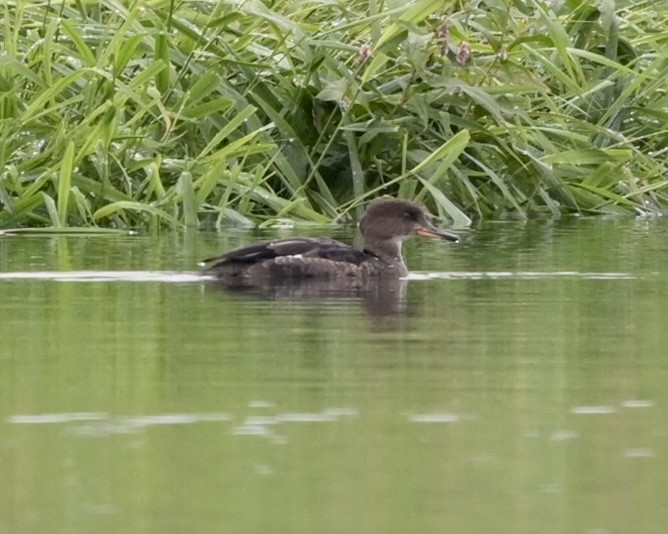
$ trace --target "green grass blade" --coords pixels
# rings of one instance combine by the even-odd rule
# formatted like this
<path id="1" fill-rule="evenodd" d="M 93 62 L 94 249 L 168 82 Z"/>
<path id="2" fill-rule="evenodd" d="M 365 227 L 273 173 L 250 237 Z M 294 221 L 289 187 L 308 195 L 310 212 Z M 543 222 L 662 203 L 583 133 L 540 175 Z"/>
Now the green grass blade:
<path id="1" fill-rule="evenodd" d="M 440 0 L 419 0 L 414 2 L 398 17 L 398 21 L 393 23 L 383 32 L 381 36 L 375 44 L 373 52 L 373 57 L 370 63 L 366 67 L 363 74 L 361 83 L 364 84 L 374 77 L 379 70 L 383 67 L 389 58 L 384 52 L 384 48 L 403 33 L 406 32 L 405 23 L 417 24 L 438 10 L 443 8 L 443 2 Z"/>
<path id="2" fill-rule="evenodd" d="M 245 121 L 255 113 L 256 109 L 253 105 L 248 105 L 239 112 L 218 132 L 198 155 L 198 159 L 204 158 L 217 146 L 224 140 L 243 125 Z"/>
<path id="3" fill-rule="evenodd" d="M 447 170 L 460 155 L 464 151 L 470 140 L 470 133 L 466 130 L 461 130 L 424 159 L 414 167 L 408 171 L 407 175 L 416 175 L 428 167 L 438 163 L 440 163 L 430 179 L 432 183 L 444 176 Z"/>
<path id="4" fill-rule="evenodd" d="M 163 210 L 144 203 L 129 201 L 121 201 L 108 204 L 96 211 L 93 215 L 93 220 L 98 221 L 116 215 L 122 214 L 126 211 L 133 212 L 133 211 L 146 213 L 155 217 L 163 220 L 175 227 L 180 227 L 182 226 L 177 219 Z"/>
<path id="5" fill-rule="evenodd" d="M 192 177 L 190 173 L 184 173 L 179 177 L 178 189 L 182 199 L 181 201 L 183 206 L 183 222 L 186 227 L 197 227 L 199 223 L 197 214 L 198 210 L 197 199 L 193 188 Z"/>
<path id="6" fill-rule="evenodd" d="M 52 226 L 57 228 L 61 228 L 63 226 L 59 217 L 57 208 L 54 199 L 49 195 L 43 192 L 42 191 L 41 195 L 43 202 L 48 214 L 51 221 Z"/>
<path id="7" fill-rule="evenodd" d="M 58 215 L 58 219 L 62 225 L 66 225 L 69 199 L 72 180 L 72 175 L 74 167 L 74 153 L 75 147 L 73 142 L 69 142 L 67 146 L 61 162 L 58 183 L 57 211 Z"/>
<path id="8" fill-rule="evenodd" d="M 468 216 L 451 201 L 447 197 L 444 193 L 427 180 L 420 177 L 418 179 L 425 189 L 430 194 L 439 210 L 441 215 L 445 214 L 451 219 L 456 227 L 467 227 L 471 225 L 472 221 Z"/>

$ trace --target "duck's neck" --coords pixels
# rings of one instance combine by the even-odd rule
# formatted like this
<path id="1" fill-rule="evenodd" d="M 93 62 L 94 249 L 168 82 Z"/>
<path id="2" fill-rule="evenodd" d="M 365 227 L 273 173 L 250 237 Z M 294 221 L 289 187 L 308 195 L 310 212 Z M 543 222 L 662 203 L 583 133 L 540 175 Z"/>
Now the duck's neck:
<path id="1" fill-rule="evenodd" d="M 387 239 L 376 239 L 366 237 L 364 245 L 364 250 L 372 254 L 389 265 L 391 269 L 395 271 L 400 276 L 404 276 L 409 273 L 403 259 L 402 252 L 402 246 L 403 240 L 398 237 Z"/>
<path id="2" fill-rule="evenodd" d="M 402 239 L 398 237 L 388 238 L 379 238 L 367 237 L 364 241 L 364 249 L 376 256 L 387 261 L 394 260 L 402 260 Z"/>

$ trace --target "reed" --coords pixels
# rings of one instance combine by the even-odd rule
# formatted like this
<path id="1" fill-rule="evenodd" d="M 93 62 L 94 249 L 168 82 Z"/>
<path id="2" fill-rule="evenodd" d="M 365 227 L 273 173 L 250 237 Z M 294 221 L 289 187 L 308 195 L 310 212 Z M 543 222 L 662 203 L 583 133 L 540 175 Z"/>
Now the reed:
<path id="1" fill-rule="evenodd" d="M 666 210 L 668 111 L 665 83 L 668 69 L 668 3 L 626 2 L 592 4 L 588 2 L 443 2 L 439 0 L 302 2 L 298 0 L 193 2 L 104 0 L 99 3 L 9 0 L 2 7 L 0 81 L 0 227 L 42 226 L 167 227 L 265 223 L 284 218 L 322 223 L 355 215 L 364 201 L 381 193 L 420 199 L 440 215 L 465 225 L 471 217 L 557 215 L 565 212 L 651 214 Z"/>

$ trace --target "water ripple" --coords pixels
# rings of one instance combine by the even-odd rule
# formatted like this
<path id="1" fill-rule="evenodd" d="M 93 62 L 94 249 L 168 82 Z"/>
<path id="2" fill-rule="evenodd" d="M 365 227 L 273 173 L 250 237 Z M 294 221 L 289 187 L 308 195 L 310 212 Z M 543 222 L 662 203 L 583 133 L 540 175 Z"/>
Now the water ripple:
<path id="1" fill-rule="evenodd" d="M 616 413 L 615 407 L 610 406 L 579 406 L 572 408 L 571 413 L 581 415 L 597 415 L 612 414 Z"/>
<path id="2" fill-rule="evenodd" d="M 20 271 L 18 272 L 6 272 L 0 273 L 0 280 L 44 280 L 64 282 L 173 282 L 177 283 L 192 282 L 200 282 L 206 278 L 195 272 L 149 271 L 69 271 L 65 272 L 43 271 L 32 272 Z"/>
<path id="3" fill-rule="evenodd" d="M 414 414 L 409 416 L 408 421 L 414 423 L 437 424 L 443 424 L 459 422 L 461 418 L 459 415 L 450 413 L 425 413 L 423 414 Z"/>
<path id="4" fill-rule="evenodd" d="M 214 422 L 229 421 L 233 418 L 227 413 L 194 413 L 190 414 L 176 413 L 159 414 L 136 416 L 112 416 L 106 413 L 86 412 L 73 412 L 67 413 L 26 414 L 9 416 L 7 422 L 11 424 L 27 424 L 34 425 L 53 424 L 86 423 L 102 424 L 119 428 L 135 429 L 161 425 L 176 425 L 191 424 L 203 422 Z"/>
<path id="5" fill-rule="evenodd" d="M 157 271 L 52 271 L 20 271 L 16 272 L 0 272 L 0 280 L 44 280 L 66 282 L 174 282 L 178 283 L 191 282 L 200 282 L 212 278 L 195 272 Z M 572 278 L 598 280 L 636 280 L 640 277 L 630 273 L 618 272 L 589 272 L 567 271 L 539 272 L 535 271 L 458 271 L 454 272 L 411 272 L 406 279 L 415 281 L 434 280 L 444 280 L 463 279 L 468 280 L 491 279 L 532 279 L 555 278 Z"/>
<path id="6" fill-rule="evenodd" d="M 630 273 L 618 272 L 590 272 L 568 271 L 549 271 L 543 272 L 531 271 L 457 271 L 455 272 L 413 272 L 408 275 L 407 280 L 440 280 L 463 279 L 468 280 L 491 279 L 532 279 L 555 278 L 570 278 L 599 280 L 635 280 L 640 277 Z"/>

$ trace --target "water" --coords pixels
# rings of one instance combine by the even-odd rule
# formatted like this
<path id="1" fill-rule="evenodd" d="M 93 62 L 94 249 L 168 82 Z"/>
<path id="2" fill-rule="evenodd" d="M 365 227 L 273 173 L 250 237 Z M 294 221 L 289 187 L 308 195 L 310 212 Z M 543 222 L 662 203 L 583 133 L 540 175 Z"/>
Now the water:
<path id="1" fill-rule="evenodd" d="M 413 279 L 395 287 L 359 295 L 309 289 L 231 293 L 195 276 L 196 260 L 257 238 L 244 233 L 150 236 L 0 236 L 0 532 L 255 532 L 660 533 L 668 522 L 664 493 L 668 483 L 668 297 L 668 226 L 664 221 L 586 220 L 495 224 L 468 232 L 460 245 L 411 241 L 406 252 Z"/>

